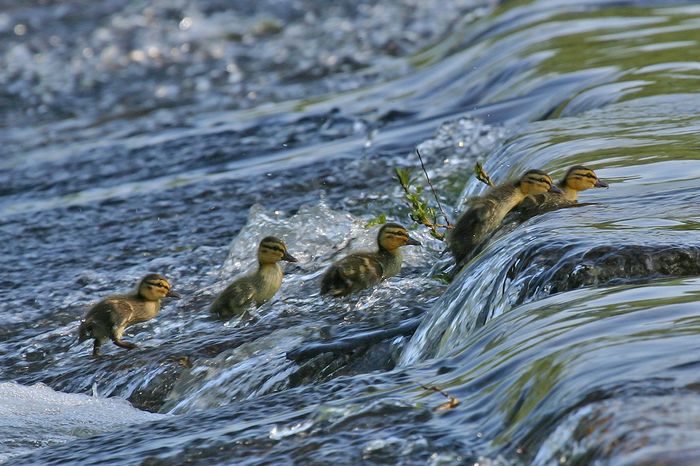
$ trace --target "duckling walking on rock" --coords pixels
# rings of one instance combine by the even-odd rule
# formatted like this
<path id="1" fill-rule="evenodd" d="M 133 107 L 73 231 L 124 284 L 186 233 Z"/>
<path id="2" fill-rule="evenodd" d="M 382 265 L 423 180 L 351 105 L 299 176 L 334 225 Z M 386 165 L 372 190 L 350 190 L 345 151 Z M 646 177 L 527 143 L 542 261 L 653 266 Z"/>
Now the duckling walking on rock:
<path id="1" fill-rule="evenodd" d="M 159 312 L 161 299 L 167 297 L 180 298 L 179 293 L 171 290 L 171 286 L 166 278 L 158 274 L 150 274 L 143 277 L 135 293 L 109 297 L 95 304 L 88 312 L 79 329 L 79 341 L 81 342 L 87 339 L 94 339 L 93 356 L 99 356 L 102 343 L 108 339 L 112 340 L 116 345 L 126 349 L 134 349 L 138 345 L 122 340 L 124 330 L 131 325 L 147 321 L 155 317 Z"/>
<path id="2" fill-rule="evenodd" d="M 579 192 L 587 189 L 608 187 L 607 183 L 599 179 L 593 170 L 584 166 L 573 166 L 567 172 L 562 180 L 557 183 L 558 187 L 562 190 L 562 193 L 548 192 L 527 196 L 514 210 L 519 213 L 521 219 L 523 219 L 552 210 L 565 207 L 569 207 L 577 204 L 577 196 Z"/>
<path id="3" fill-rule="evenodd" d="M 506 215 L 529 195 L 535 195 L 549 191 L 561 193 L 560 189 L 553 185 L 551 177 L 542 170 L 529 170 L 516 182 L 508 182 L 491 188 L 486 194 L 471 201 L 470 208 L 461 216 L 448 237 L 448 246 L 458 265 L 473 254 L 478 246 L 494 231 L 498 228 Z"/>
<path id="4" fill-rule="evenodd" d="M 333 264 L 324 274 L 321 285 L 321 294 L 330 294 L 334 296 L 343 296 L 373 286 L 388 277 L 398 274 L 401 268 L 402 258 L 399 248 L 406 245 L 416 245 L 420 246 L 420 242 L 409 236 L 408 231 L 401 225 L 394 223 L 387 223 L 379 230 L 377 238 L 378 246 L 378 252 L 364 252 L 351 254 Z"/>
<path id="5" fill-rule="evenodd" d="M 235 281 L 219 294 L 211 307 L 211 312 L 221 317 L 229 318 L 234 315 L 242 315 L 253 302 L 259 306 L 271 299 L 280 288 L 283 276 L 283 272 L 278 262 L 282 260 L 290 262 L 297 262 L 297 259 L 288 253 L 285 243 L 276 237 L 268 236 L 261 241 L 258 250 L 259 267 L 257 271 Z"/>

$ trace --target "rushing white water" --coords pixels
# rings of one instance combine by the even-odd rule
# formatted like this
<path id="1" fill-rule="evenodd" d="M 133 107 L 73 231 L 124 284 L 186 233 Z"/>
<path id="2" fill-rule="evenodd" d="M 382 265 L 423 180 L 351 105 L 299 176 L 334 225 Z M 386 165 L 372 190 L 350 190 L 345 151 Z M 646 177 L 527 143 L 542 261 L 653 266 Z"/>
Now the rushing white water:
<path id="1" fill-rule="evenodd" d="M 128 425 L 160 420 L 167 416 L 141 411 L 132 407 L 130 403 L 122 399 L 57 392 L 44 384 L 25 386 L 10 382 L 1 382 L 0 387 L 0 462 L 6 462 L 14 456 L 43 447 L 91 436 L 118 429 Z"/>

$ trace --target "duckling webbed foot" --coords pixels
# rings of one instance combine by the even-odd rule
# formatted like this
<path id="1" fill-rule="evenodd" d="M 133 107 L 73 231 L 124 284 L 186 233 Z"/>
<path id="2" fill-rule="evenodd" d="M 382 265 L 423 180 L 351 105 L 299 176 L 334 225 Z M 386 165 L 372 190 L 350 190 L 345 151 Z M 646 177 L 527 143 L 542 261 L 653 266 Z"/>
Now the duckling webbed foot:
<path id="1" fill-rule="evenodd" d="M 138 345 L 134 343 L 114 338 L 112 340 L 114 344 L 122 348 L 127 349 L 133 349 L 138 348 Z"/>
<path id="2" fill-rule="evenodd" d="M 126 341 L 122 340 L 122 336 L 123 334 L 124 328 L 115 325 L 112 330 L 110 337 L 114 344 L 122 348 L 127 349 L 134 349 L 138 347 L 136 344 Z"/>
<path id="3" fill-rule="evenodd" d="M 100 341 L 96 339 L 94 342 L 92 354 L 92 356 L 96 358 L 101 356 L 100 348 L 101 344 L 101 342 Z"/>

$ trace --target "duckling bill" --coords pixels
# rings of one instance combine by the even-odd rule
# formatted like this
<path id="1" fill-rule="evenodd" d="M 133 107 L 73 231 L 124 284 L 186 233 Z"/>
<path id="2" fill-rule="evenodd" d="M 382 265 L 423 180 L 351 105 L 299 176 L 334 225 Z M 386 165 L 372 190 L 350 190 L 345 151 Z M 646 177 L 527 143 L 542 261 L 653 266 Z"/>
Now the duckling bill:
<path id="1" fill-rule="evenodd" d="M 459 219 L 447 239 L 448 246 L 458 264 L 462 263 L 476 252 L 478 246 L 492 233 L 498 228 L 508 212 L 521 202 L 528 196 L 548 192 L 562 193 L 561 189 L 554 185 L 551 178 L 546 172 L 539 170 L 529 170 L 517 181 L 509 182 L 493 187 L 482 196 L 477 198 L 470 203 L 470 207 Z"/>
<path id="2" fill-rule="evenodd" d="M 329 294 L 333 296 L 344 296 L 375 285 L 385 278 L 398 274 L 402 263 L 402 256 L 399 248 L 408 245 L 422 245 L 419 241 L 409 236 L 408 231 L 401 225 L 394 223 L 386 223 L 379 231 L 377 236 L 378 250 L 374 252 L 364 252 L 351 254 L 331 265 L 322 278 L 321 287 L 321 294 Z"/>
<path id="3" fill-rule="evenodd" d="M 569 169 L 561 180 L 556 184 L 562 191 L 561 193 L 547 192 L 528 196 L 513 210 L 519 214 L 521 220 L 552 210 L 560 208 L 573 206 L 577 204 L 578 192 L 594 188 L 607 188 L 608 184 L 598 178 L 595 172 L 590 168 L 583 166 L 574 166 Z"/>
<path id="4" fill-rule="evenodd" d="M 127 349 L 135 349 L 137 345 L 122 339 L 124 330 L 131 325 L 147 321 L 156 317 L 160 309 L 161 299 L 168 297 L 180 299 L 180 294 L 171 289 L 171 285 L 166 278 L 158 274 L 149 274 L 142 278 L 135 292 L 130 294 L 111 296 L 95 304 L 88 312 L 79 328 L 79 342 L 94 338 L 93 356 L 99 356 L 101 344 L 110 338 L 117 346 Z"/>
<path id="5" fill-rule="evenodd" d="M 283 275 L 282 269 L 278 263 L 280 261 L 297 262 L 297 259 L 287 252 L 287 247 L 283 241 L 273 236 L 268 236 L 261 241 L 258 248 L 258 256 L 259 268 L 253 273 L 245 276 L 233 282 L 222 292 L 217 296 L 210 309 L 211 313 L 225 318 L 229 318 L 235 315 L 241 315 L 254 303 L 259 306 L 268 301 L 274 296 L 281 286 Z"/>

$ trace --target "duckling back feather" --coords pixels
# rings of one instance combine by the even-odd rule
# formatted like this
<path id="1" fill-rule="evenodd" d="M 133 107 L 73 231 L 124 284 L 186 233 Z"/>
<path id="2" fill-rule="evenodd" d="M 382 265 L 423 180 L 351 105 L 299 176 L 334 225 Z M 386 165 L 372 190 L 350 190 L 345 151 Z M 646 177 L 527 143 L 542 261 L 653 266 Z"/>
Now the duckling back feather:
<path id="1" fill-rule="evenodd" d="M 148 302 L 134 295 L 125 295 L 109 297 L 95 304 L 88 312 L 79 329 L 81 341 L 89 338 L 106 339 L 110 337 L 114 327 L 125 327 L 151 319 L 157 314 L 160 307 L 159 302 Z"/>
<path id="2" fill-rule="evenodd" d="M 517 183 L 507 183 L 493 188 L 483 196 L 472 201 L 468 210 L 461 216 L 448 237 L 448 245 L 458 264 L 476 252 L 476 248 L 485 240 L 487 236 L 497 228 L 510 210 L 521 198 L 514 195 L 517 189 Z"/>
<path id="3" fill-rule="evenodd" d="M 548 192 L 527 196 L 513 211 L 518 221 L 523 221 L 535 216 L 557 209 L 576 206 L 577 200 L 570 200 L 561 194 Z"/>
<path id="4" fill-rule="evenodd" d="M 219 295 L 211 306 L 211 312 L 223 316 L 227 316 L 240 315 L 245 311 L 247 307 L 251 305 L 255 297 L 256 291 L 254 276 L 247 276 L 235 281 L 230 285 Z"/>
<path id="5" fill-rule="evenodd" d="M 398 223 L 386 223 L 380 229 L 377 235 L 378 250 L 374 252 L 363 252 L 351 254 L 331 265 L 322 278 L 321 289 L 321 294 L 330 294 L 334 296 L 343 296 L 369 287 L 378 283 L 384 278 L 398 274 L 401 268 L 402 258 L 400 247 L 408 245 L 420 245 L 420 242 L 410 236 L 407 230 Z"/>
<path id="6" fill-rule="evenodd" d="M 330 294 L 334 296 L 344 296 L 351 293 L 374 285 L 380 282 L 384 275 L 384 267 L 377 253 L 356 253 L 348 256 L 332 265 L 324 275 L 321 284 L 321 294 Z"/>

